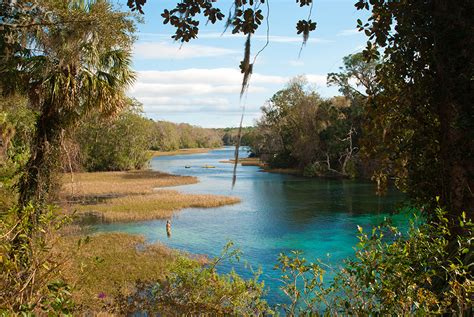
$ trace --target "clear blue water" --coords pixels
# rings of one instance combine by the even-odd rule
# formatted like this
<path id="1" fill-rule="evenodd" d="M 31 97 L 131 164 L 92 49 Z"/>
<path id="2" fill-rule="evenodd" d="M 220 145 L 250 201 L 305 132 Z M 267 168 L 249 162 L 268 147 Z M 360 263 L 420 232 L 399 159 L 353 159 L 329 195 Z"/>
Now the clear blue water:
<path id="1" fill-rule="evenodd" d="M 231 185 L 233 164 L 219 162 L 233 157 L 234 150 L 230 146 L 203 154 L 157 157 L 151 161 L 151 169 L 182 175 L 198 176 L 200 183 L 176 187 L 180 192 L 217 194 L 238 196 L 242 200 L 239 204 L 210 209 L 190 208 L 177 213 L 172 220 L 172 237 L 167 239 L 164 220 L 117 224 L 101 224 L 94 226 L 97 231 L 119 231 L 144 235 L 149 242 L 160 242 L 171 247 L 196 254 L 219 255 L 226 242 L 232 240 L 243 252 L 243 258 L 256 268 L 260 267 L 263 271 L 262 277 L 269 290 L 268 301 L 272 304 L 282 300 L 282 294 L 279 290 L 278 272 L 273 269 L 279 253 L 294 250 L 302 250 L 308 259 L 320 258 L 327 263 L 337 267 L 344 259 L 353 255 L 354 251 L 353 247 L 357 242 L 357 225 L 367 228 L 381 223 L 385 217 L 391 217 L 395 224 L 407 224 L 406 214 L 391 215 L 403 200 L 403 195 L 391 187 L 385 197 L 377 197 L 374 192 L 374 185 L 369 182 L 349 180 L 311 179 L 287 175 L 262 172 L 258 167 L 248 166 L 238 166 L 237 182 L 233 190 Z M 244 276 L 250 276 L 242 265 L 225 263 L 221 268 L 223 272 L 230 270 L 232 265 Z M 217 167 L 212 169 L 201 168 L 207 164 Z M 242 149 L 241 156 L 246 156 L 246 152 Z"/>

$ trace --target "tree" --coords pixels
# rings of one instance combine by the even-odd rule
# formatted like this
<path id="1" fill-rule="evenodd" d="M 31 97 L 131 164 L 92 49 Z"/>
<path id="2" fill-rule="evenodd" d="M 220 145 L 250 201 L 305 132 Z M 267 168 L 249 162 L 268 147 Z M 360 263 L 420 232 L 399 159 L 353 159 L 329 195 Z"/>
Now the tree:
<path id="1" fill-rule="evenodd" d="M 414 204 L 434 206 L 434 197 L 440 196 L 441 202 L 450 212 L 451 225 L 457 227 L 459 214 L 464 211 L 470 218 L 474 218 L 474 108 L 471 103 L 474 98 L 473 80 L 474 74 L 474 22 L 472 15 L 474 11 L 474 2 L 467 0 L 449 2 L 441 0 L 419 1 L 376 1 L 358 0 L 355 6 L 361 10 L 372 10 L 372 15 L 367 23 L 358 20 L 359 29 L 364 30 L 369 38 L 364 55 L 369 61 L 382 56 L 376 74 L 383 92 L 372 103 L 374 128 L 380 132 L 382 149 L 392 155 L 385 160 L 386 166 L 392 165 L 391 170 L 396 172 L 400 185 L 409 195 Z"/>
<path id="2" fill-rule="evenodd" d="M 127 170 L 140 169 L 146 166 L 150 158 L 149 150 L 153 126 L 153 121 L 143 117 L 141 110 L 141 104 L 132 99 L 129 102 L 129 107 L 113 118 L 102 118 L 98 115 L 82 123 L 75 134 L 74 140 L 78 143 L 80 151 L 80 159 L 82 167 L 88 171 L 98 171 Z"/>
<path id="3" fill-rule="evenodd" d="M 253 153 L 258 155 L 272 167 L 282 168 L 296 168 L 302 171 L 305 176 L 355 177 L 355 159 L 358 152 L 358 135 L 360 120 L 354 114 L 353 104 L 346 97 L 337 97 L 323 100 L 315 91 L 307 88 L 307 83 L 304 77 L 298 77 L 290 81 L 286 88 L 275 93 L 262 109 L 263 116 L 257 123 L 256 130 L 260 137 L 254 138 L 251 146 Z"/>
<path id="4" fill-rule="evenodd" d="M 116 12 L 107 1 L 72 0 L 67 2 L 57 1 L 42 1 L 41 4 L 19 1 L 9 5 L 4 3 L 2 9 L 6 6 L 8 10 L 3 11 L 3 30 L 6 35 L 1 42 L 2 53 L 12 57 L 2 61 L 2 75 L 1 88 L 3 93 L 9 93 L 12 87 L 28 96 L 30 106 L 38 110 L 39 114 L 36 124 L 36 131 L 31 144 L 31 155 L 19 184 L 20 196 L 20 204 L 24 206 L 30 202 L 42 204 L 46 202 L 53 184 L 53 173 L 58 164 L 58 154 L 65 131 L 71 128 L 93 110 L 109 115 L 115 113 L 126 105 L 123 91 L 134 81 L 134 74 L 130 67 L 130 48 L 132 40 L 133 23 L 127 14 Z"/>

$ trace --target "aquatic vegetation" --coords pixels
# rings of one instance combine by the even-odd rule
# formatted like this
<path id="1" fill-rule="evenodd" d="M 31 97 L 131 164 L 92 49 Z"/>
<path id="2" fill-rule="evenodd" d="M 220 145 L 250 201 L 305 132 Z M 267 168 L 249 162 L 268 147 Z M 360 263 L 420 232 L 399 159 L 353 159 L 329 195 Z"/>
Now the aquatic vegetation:
<path id="1" fill-rule="evenodd" d="M 173 175 L 156 171 L 146 170 L 142 171 L 114 172 L 79 173 L 65 174 L 63 176 L 62 194 L 67 197 L 71 197 L 76 199 L 98 196 L 109 195 L 118 195 L 139 194 L 152 193 L 154 188 L 193 184 L 198 182 L 197 177 Z"/>
<path id="2" fill-rule="evenodd" d="M 134 221 L 171 218 L 177 211 L 186 208 L 211 208 L 240 202 L 240 198 L 234 197 L 211 195 L 185 194 L 171 190 L 160 190 L 153 194 L 141 195 L 133 195 L 122 197 L 106 199 L 104 203 L 93 205 L 74 205 L 72 208 L 77 210 L 79 214 L 92 212 L 98 214 L 103 220 L 115 222 L 118 221 Z"/>
<path id="3" fill-rule="evenodd" d="M 197 177 L 171 175 L 160 172 L 146 170 L 146 171 L 113 172 L 83 173 L 65 175 L 62 194 L 73 204 L 67 208 L 71 211 L 78 211 L 78 214 L 94 213 L 106 221 L 134 221 L 169 218 L 177 211 L 184 208 L 209 208 L 238 203 L 240 198 L 215 195 L 205 195 L 185 194 L 172 190 L 157 190 L 157 188 L 197 183 Z"/>

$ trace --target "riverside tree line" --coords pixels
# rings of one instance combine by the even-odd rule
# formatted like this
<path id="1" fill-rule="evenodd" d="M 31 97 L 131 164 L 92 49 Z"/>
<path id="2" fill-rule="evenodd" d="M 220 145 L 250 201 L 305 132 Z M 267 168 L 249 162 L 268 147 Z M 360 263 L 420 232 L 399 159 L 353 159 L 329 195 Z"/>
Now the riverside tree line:
<path id="1" fill-rule="evenodd" d="M 374 161 L 373 174 L 381 189 L 388 178 L 395 178 L 397 186 L 408 195 L 410 205 L 423 211 L 424 223 L 405 234 L 385 223 L 367 233 L 361 227 L 355 256 L 338 269 L 330 286 L 323 283 L 326 267 L 317 261 L 309 261 L 297 251 L 278 257 L 276 266 L 282 273 L 282 291 L 289 299 L 274 309 L 263 300 L 265 289 L 257 277 L 245 281 L 234 272 L 219 275 L 215 267 L 224 259 L 241 257 L 239 252 L 227 246 L 222 256 L 203 265 L 187 260 L 178 261 L 163 279 L 138 282 L 133 293 L 118 292 L 110 306 L 96 309 L 125 314 L 139 311 L 247 315 L 261 315 L 284 312 L 289 315 L 326 313 L 331 315 L 440 314 L 468 315 L 472 313 L 474 254 L 472 245 L 474 204 L 473 191 L 473 96 L 474 2 L 466 0 L 453 3 L 441 0 L 419 2 L 357 0 L 355 5 L 358 10 L 371 10 L 367 21 L 357 20 L 357 28 L 368 36 L 367 47 L 362 54 L 347 57 L 342 72 L 329 75 L 329 82 L 340 87 L 343 98 L 323 99 L 298 79 L 276 94 L 263 109 L 264 115 L 258 125 L 253 150 L 273 166 L 296 166 L 309 175 L 337 175 L 350 176 L 367 163 L 365 156 Z M 5 314 L 73 314 L 81 310 L 71 299 L 72 284 L 61 276 L 61 264 L 51 252 L 51 238 L 66 221 L 54 206 L 54 193 L 58 186 L 58 174 L 66 161 L 72 170 L 75 155 L 86 155 L 92 167 L 112 169 L 138 167 L 137 162 L 123 162 L 128 159 L 145 160 L 122 148 L 115 154 L 118 139 L 127 135 L 137 145 L 149 143 L 139 137 L 141 129 L 153 124 L 138 114 L 124 93 L 136 78 L 130 63 L 135 27 L 133 15 L 118 10 L 106 0 L 38 1 L 5 1 L 1 2 L 0 73 L 2 145 L 1 186 L 3 207 L 0 217 L 0 311 Z M 254 67 L 251 57 L 252 36 L 268 15 L 268 1 L 234 0 L 230 11 L 214 1 L 190 0 L 178 2 L 162 14 L 163 22 L 176 28 L 174 39 L 185 42 L 197 37 L 201 20 L 213 23 L 226 20 L 232 32 L 246 34 L 244 56 L 240 65 L 243 76 L 242 93 L 248 87 Z M 309 18 L 297 22 L 297 30 L 305 42 L 317 24 Z M 95 161 L 94 152 L 111 154 L 119 164 Z M 143 13 L 147 0 L 129 0 L 127 5 Z M 198 144 L 197 140 L 179 136 L 180 144 Z M 296 1 L 301 8 L 313 6 L 313 1 Z M 90 148 L 92 140 L 103 141 L 103 147 Z M 136 126 L 138 133 L 123 133 Z M 111 134 L 105 140 L 100 130 Z"/>

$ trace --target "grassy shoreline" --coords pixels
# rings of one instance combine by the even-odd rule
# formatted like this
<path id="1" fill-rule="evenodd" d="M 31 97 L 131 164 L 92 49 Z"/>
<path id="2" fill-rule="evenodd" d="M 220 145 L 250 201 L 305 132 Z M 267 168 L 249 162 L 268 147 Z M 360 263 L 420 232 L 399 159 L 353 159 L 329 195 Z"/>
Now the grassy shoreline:
<path id="1" fill-rule="evenodd" d="M 181 149 L 170 151 L 150 151 L 152 157 L 166 156 L 183 155 L 207 153 L 210 151 L 216 149 L 214 148 L 183 148 L 185 149 Z"/>
<path id="2" fill-rule="evenodd" d="M 292 168 L 270 168 L 265 162 L 261 161 L 258 157 L 253 157 L 255 158 L 240 158 L 238 163 L 242 165 L 240 166 L 255 166 L 260 167 L 262 172 L 264 172 L 284 174 L 300 176 L 302 175 L 302 171 L 298 169 Z M 233 164 L 235 163 L 235 159 L 231 159 L 227 160 L 223 160 L 219 161 L 221 163 L 228 163 Z"/>
<path id="3" fill-rule="evenodd" d="M 101 311 L 105 312 L 114 306 L 114 297 L 119 290 L 123 295 L 134 292 L 136 281 L 152 281 L 163 280 L 170 271 L 173 264 L 179 256 L 186 256 L 199 263 L 204 263 L 206 258 L 187 255 L 157 243 L 148 244 L 143 236 L 121 233 L 95 233 L 88 237 L 89 242 L 78 248 L 78 241 L 85 239 L 90 232 L 84 227 L 73 225 L 64 230 L 55 248 L 59 254 L 72 254 L 62 270 L 63 277 L 74 286 L 72 294 L 82 313 L 93 315 Z M 67 211 L 75 211 L 78 216 L 93 213 L 110 222 L 120 222 L 170 218 L 177 212 L 184 208 L 209 208 L 238 203 L 240 200 L 236 197 L 213 195 L 184 194 L 166 187 L 198 183 L 197 177 L 181 176 L 147 170 L 148 171 L 78 173 L 63 175 L 63 185 L 60 195 Z"/>
<path id="4" fill-rule="evenodd" d="M 81 173 L 74 174 L 72 178 L 68 175 L 64 175 L 61 195 L 66 204 L 67 210 L 76 211 L 78 215 L 94 214 L 109 222 L 126 221 L 136 221 L 171 218 L 175 212 L 185 208 L 211 208 L 240 202 L 239 198 L 229 196 L 194 194 L 185 194 L 175 190 L 165 190 L 161 188 L 198 183 L 198 179 L 195 177 L 174 175 L 155 171 L 145 170 L 146 171 Z"/>

